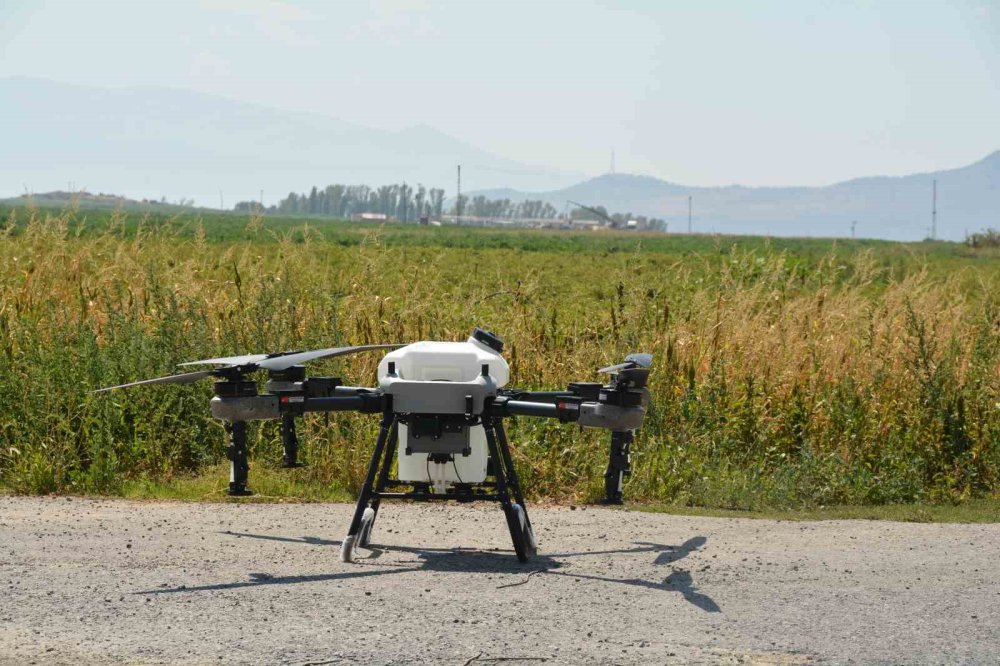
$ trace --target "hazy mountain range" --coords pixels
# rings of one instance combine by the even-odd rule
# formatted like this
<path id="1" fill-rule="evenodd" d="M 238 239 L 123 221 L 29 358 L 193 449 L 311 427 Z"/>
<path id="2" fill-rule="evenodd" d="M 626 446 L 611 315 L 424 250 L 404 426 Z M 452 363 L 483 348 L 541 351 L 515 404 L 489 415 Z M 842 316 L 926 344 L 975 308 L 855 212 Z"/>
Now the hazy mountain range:
<path id="1" fill-rule="evenodd" d="M 961 240 L 966 234 L 989 227 L 1000 228 L 1000 150 L 978 162 L 958 169 L 898 177 L 863 177 L 823 187 L 690 187 L 640 175 L 608 174 L 562 189 L 544 192 L 528 192 L 506 189 L 477 192 L 492 199 L 541 199 L 562 210 L 570 200 L 592 206 L 603 205 L 610 211 L 659 217 L 667 222 L 669 231 L 685 231 L 688 224 L 688 196 L 692 204 L 692 227 L 694 231 L 745 234 L 832 236 L 850 236 L 852 222 L 856 222 L 857 236 L 901 240 L 920 240 L 930 235 L 934 181 L 937 181 L 937 238 Z"/>
<path id="2" fill-rule="evenodd" d="M 463 192 L 513 200 L 541 199 L 562 210 L 569 200 L 618 212 L 664 218 L 673 232 L 687 229 L 688 196 L 693 202 L 693 230 L 699 232 L 848 236 L 855 221 L 857 236 L 907 240 L 922 239 L 930 234 L 932 183 L 938 181 L 938 238 L 961 239 L 965 232 L 1000 226 L 1000 151 L 963 168 L 901 177 L 865 177 L 823 187 L 690 187 L 644 176 L 609 174 L 581 182 L 582 175 L 521 163 L 488 153 L 424 125 L 390 133 L 316 114 L 286 111 L 188 91 L 156 88 L 98 89 L 30 79 L 0 79 L 0 196 L 65 189 L 84 189 L 142 198 L 194 199 L 199 205 L 218 206 L 221 192 L 226 206 L 264 194 L 268 204 L 289 193 L 334 183 L 379 185 L 404 181 L 455 191 L 455 164 L 463 164 Z"/>
<path id="3" fill-rule="evenodd" d="M 199 205 L 218 206 L 220 189 L 229 208 L 239 199 L 257 199 L 263 189 L 266 203 L 273 203 L 290 192 L 335 183 L 379 185 L 404 182 L 455 189 L 457 163 L 463 165 L 463 189 L 503 186 L 537 188 L 563 187 L 581 179 L 584 175 L 520 163 L 488 153 L 425 125 L 394 132 L 374 129 L 311 113 L 285 111 L 184 90 L 150 88 L 98 89 L 25 78 L 0 79 L 0 196 L 73 188 L 118 193 L 134 198 L 194 199 Z"/>

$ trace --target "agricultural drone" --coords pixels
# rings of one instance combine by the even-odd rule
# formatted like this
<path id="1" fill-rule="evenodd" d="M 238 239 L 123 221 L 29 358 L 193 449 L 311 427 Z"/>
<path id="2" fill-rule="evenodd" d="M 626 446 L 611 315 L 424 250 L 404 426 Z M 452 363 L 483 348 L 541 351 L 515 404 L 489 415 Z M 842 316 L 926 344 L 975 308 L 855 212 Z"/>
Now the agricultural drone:
<path id="1" fill-rule="evenodd" d="M 351 524 L 341 547 L 341 560 L 352 562 L 355 546 L 366 547 L 382 500 L 455 501 L 495 501 L 501 503 L 517 557 L 522 563 L 535 554 L 537 547 L 502 420 L 514 416 L 542 417 L 611 431 L 610 459 L 605 475 L 605 503 L 621 504 L 623 479 L 630 473 L 630 445 L 643 420 L 649 398 L 646 386 L 652 360 L 651 354 L 638 353 L 627 356 L 624 362 L 597 371 L 610 374 L 609 383 L 577 382 L 560 391 L 526 391 L 506 387 L 510 367 L 501 355 L 504 343 L 493 333 L 477 328 L 466 342 L 424 341 L 406 345 L 369 345 L 207 359 L 181 364 L 185 366 L 208 365 L 214 368 L 109 387 L 99 391 L 153 384 L 188 383 L 211 377 L 216 379 L 210 406 L 213 417 L 224 421 L 229 440 L 227 456 L 231 462 L 229 496 L 249 496 L 246 421 L 280 419 L 285 468 L 299 466 L 294 418 L 309 412 L 356 412 L 381 415 L 379 433 Z M 389 349 L 378 367 L 379 386 L 373 388 L 346 386 L 335 377 L 307 377 L 303 364 L 311 360 Z M 268 372 L 264 394 L 250 375 L 259 371 Z M 394 457 L 397 461 L 395 476 L 391 471 Z"/>

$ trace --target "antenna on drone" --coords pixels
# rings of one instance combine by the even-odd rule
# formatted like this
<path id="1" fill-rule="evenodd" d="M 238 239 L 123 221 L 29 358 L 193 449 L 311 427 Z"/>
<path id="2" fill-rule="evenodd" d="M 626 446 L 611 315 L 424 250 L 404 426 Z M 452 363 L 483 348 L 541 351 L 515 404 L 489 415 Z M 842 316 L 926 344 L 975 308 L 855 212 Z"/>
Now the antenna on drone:
<path id="1" fill-rule="evenodd" d="M 936 206 L 937 194 L 936 179 L 932 181 L 932 215 L 931 238 L 932 240 L 936 239 L 937 223 L 936 224 L 937 211 Z"/>

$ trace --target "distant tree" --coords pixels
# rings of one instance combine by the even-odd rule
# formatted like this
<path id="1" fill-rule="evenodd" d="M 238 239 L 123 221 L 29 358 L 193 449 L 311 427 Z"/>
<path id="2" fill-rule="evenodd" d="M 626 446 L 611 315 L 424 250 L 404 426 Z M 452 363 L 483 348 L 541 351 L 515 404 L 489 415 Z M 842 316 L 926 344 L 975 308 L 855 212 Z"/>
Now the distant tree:
<path id="1" fill-rule="evenodd" d="M 443 216 L 443 204 L 445 195 L 445 191 L 442 189 L 433 188 L 429 190 L 430 211 L 432 216 L 439 219 Z"/>
<path id="2" fill-rule="evenodd" d="M 248 200 L 238 202 L 234 207 L 234 211 L 239 212 L 253 214 L 262 214 L 268 211 L 261 205 L 260 201 Z"/>
<path id="3" fill-rule="evenodd" d="M 325 208 L 324 213 L 331 216 L 340 218 L 345 217 L 343 208 L 345 187 L 342 185 L 330 185 L 325 188 L 324 192 Z"/>
<path id="4" fill-rule="evenodd" d="M 429 211 L 425 208 L 427 195 L 426 189 L 422 184 L 418 184 L 414 197 L 414 208 L 415 212 L 414 217 L 418 219 L 424 216 L 429 215 Z"/>
<path id="5" fill-rule="evenodd" d="M 457 197 L 452 209 L 452 213 L 455 215 L 468 215 L 467 206 L 469 197 L 466 195 L 461 195 Z"/>
<path id="6" fill-rule="evenodd" d="M 973 248 L 992 247 L 1000 247 L 1000 230 L 989 228 L 966 236 L 965 243 Z"/>
<path id="7" fill-rule="evenodd" d="M 308 199 L 308 208 L 306 212 L 310 214 L 315 214 L 319 212 L 318 207 L 318 194 L 316 186 L 313 186 L 310 192 Z"/>
<path id="8" fill-rule="evenodd" d="M 308 214 L 344 218 L 363 213 L 380 213 L 400 219 L 414 220 L 424 216 L 440 219 L 444 211 L 445 190 L 438 188 L 425 188 L 421 183 L 414 187 L 399 184 L 385 185 L 374 189 L 366 185 L 331 184 L 321 190 L 314 186 L 307 194 L 290 193 L 271 208 L 252 207 L 249 201 L 238 203 L 235 209 L 242 212 L 255 211 L 288 214 Z M 550 203 L 540 200 L 526 200 L 515 203 L 508 199 L 490 199 L 483 195 L 471 197 L 464 195 L 453 203 L 450 213 L 496 220 L 520 220 L 555 219 L 560 217 L 559 211 Z M 626 226 L 627 222 L 634 219 L 642 229 L 665 229 L 662 221 L 634 215 L 617 213 L 609 216 L 619 226 Z M 603 217 L 590 210 L 578 207 L 569 212 L 569 218 L 605 221 Z M 606 208 L 598 205 L 595 210 L 608 215 Z M 194 203 L 183 200 L 186 205 Z"/>
<path id="9" fill-rule="evenodd" d="M 397 219 L 406 222 L 413 213 L 413 203 L 411 200 L 412 188 L 403 183 L 399 189 L 397 207 L 395 212 Z"/>

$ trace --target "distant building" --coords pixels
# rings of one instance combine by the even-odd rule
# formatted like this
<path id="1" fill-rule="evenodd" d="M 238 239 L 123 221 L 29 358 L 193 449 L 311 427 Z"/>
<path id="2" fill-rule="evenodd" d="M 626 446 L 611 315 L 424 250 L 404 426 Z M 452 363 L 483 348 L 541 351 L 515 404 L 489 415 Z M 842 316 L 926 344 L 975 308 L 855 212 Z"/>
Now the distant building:
<path id="1" fill-rule="evenodd" d="M 570 228 L 584 230 L 598 230 L 606 226 L 602 221 L 589 219 L 571 219 L 569 222 Z"/>
<path id="2" fill-rule="evenodd" d="M 389 215 L 380 213 L 361 213 L 352 215 L 352 220 L 359 221 L 389 221 L 392 219 Z"/>
<path id="3" fill-rule="evenodd" d="M 536 228 L 568 230 L 601 230 L 609 228 L 605 221 L 579 218 L 569 219 L 561 217 L 545 218 L 498 218 L 464 215 L 460 218 L 454 215 L 442 215 L 441 221 L 447 224 L 460 224 L 464 226 Z"/>

